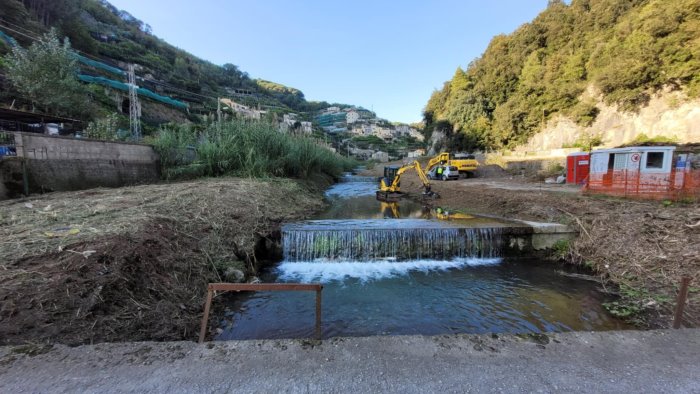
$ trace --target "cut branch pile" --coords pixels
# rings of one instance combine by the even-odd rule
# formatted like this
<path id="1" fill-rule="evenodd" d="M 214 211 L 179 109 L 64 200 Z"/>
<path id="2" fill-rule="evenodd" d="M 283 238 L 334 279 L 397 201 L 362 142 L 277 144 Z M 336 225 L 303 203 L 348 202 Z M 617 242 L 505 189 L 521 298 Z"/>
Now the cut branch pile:
<path id="1" fill-rule="evenodd" d="M 296 182 L 281 180 L 219 179 L 213 180 L 48 194 L 34 198 L 0 202 L 0 345 L 27 342 L 59 342 L 67 344 L 128 340 L 170 340 L 194 338 L 207 282 L 220 281 L 216 267 L 220 264 L 252 257 L 257 241 L 276 230 L 280 222 L 298 219 L 322 207 L 321 199 Z"/>

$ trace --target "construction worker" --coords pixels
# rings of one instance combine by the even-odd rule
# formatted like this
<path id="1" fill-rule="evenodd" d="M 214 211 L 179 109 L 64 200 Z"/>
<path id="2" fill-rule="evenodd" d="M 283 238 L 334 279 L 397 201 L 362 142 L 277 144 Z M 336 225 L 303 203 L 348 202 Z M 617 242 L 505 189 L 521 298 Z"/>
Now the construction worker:
<path id="1" fill-rule="evenodd" d="M 439 179 L 442 175 L 443 171 L 443 167 L 441 166 L 439 166 L 436 171 L 437 176 Z"/>

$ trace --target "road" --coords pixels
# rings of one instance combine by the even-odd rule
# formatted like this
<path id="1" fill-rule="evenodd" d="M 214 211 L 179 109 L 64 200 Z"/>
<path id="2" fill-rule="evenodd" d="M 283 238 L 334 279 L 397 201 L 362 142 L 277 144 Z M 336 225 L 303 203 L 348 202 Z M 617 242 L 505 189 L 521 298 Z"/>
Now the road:
<path id="1" fill-rule="evenodd" d="M 700 329 L 671 331 L 638 331 L 561 333 L 544 336 L 480 335 L 338 338 L 321 341 L 283 340 L 221 342 L 199 345 L 189 342 L 153 342 L 102 344 L 70 348 L 56 345 L 46 353 L 30 356 L 37 348 L 0 348 L 0 391 L 16 393 L 29 392 L 205 392 L 209 393 L 240 392 L 504 392 L 657 392 L 700 393 Z"/>

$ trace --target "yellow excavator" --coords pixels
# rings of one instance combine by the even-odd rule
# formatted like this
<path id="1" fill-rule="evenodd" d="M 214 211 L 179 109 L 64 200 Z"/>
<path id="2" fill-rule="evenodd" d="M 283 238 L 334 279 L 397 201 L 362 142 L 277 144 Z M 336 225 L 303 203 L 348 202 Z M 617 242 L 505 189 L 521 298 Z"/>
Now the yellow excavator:
<path id="1" fill-rule="evenodd" d="M 376 193 L 377 200 L 382 201 L 398 201 L 404 195 L 400 190 L 400 183 L 401 175 L 407 171 L 414 168 L 423 184 L 424 191 L 423 194 L 425 197 L 438 198 L 438 194 L 432 191 L 430 183 L 427 177 L 421 167 L 419 161 L 414 161 L 413 163 L 401 166 L 388 166 L 384 167 L 384 175 L 380 180 L 380 188 Z"/>
<path id="2" fill-rule="evenodd" d="M 443 152 L 430 159 L 424 171 L 429 173 L 431 169 L 437 165 L 456 166 L 461 176 L 463 174 L 467 177 L 473 177 L 478 166 L 478 163 L 473 155 L 465 154 L 452 154 L 445 152 Z"/>

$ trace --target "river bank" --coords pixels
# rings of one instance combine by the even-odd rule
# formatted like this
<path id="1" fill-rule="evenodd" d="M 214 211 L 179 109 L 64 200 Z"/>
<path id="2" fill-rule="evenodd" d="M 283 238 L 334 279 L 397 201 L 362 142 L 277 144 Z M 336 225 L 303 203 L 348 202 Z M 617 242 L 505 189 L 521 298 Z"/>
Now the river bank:
<path id="1" fill-rule="evenodd" d="M 697 290 L 700 279 L 700 225 L 700 203 L 667 203 L 586 195 L 559 185 L 548 185 L 495 171 L 483 171 L 479 178 L 445 182 L 434 180 L 432 189 L 441 195 L 441 199 L 425 201 L 428 205 L 466 212 L 526 220 L 562 223 L 578 230 L 580 235 L 572 242 L 559 244 L 553 257 L 590 270 L 601 282 L 612 285 L 608 289 L 619 294 L 619 300 L 606 306 L 611 312 L 641 327 L 664 328 L 670 325 L 678 287 L 683 276 L 692 277 L 691 290 L 685 316 L 687 325 L 697 327 L 700 322 L 700 294 Z M 421 183 L 414 173 L 409 172 L 401 179 L 401 188 L 414 200 L 421 201 Z M 380 176 L 383 166 L 379 165 L 364 175 Z"/>
<path id="2" fill-rule="evenodd" d="M 257 272 L 256 249 L 264 248 L 267 237 L 278 231 L 281 223 L 301 219 L 323 208 L 322 190 L 332 181 L 325 178 L 302 182 L 283 179 L 216 178 L 185 182 L 48 194 L 0 202 L 0 344 L 43 343 L 59 343 L 73 345 L 102 342 L 156 340 L 195 340 L 207 283 L 234 279 L 243 280 Z"/>
<path id="3" fill-rule="evenodd" d="M 552 334 L 513 335 L 380 336 L 356 338 L 335 338 L 323 341 L 295 340 L 235 341 L 198 344 L 191 342 L 169 342 L 117 343 L 75 347 L 0 347 L 0 378 L 6 391 L 15 393 L 34 392 L 136 392 L 141 393 L 186 392 L 447 392 L 697 392 L 700 388 L 697 377 L 700 372 L 697 362 L 700 333 L 695 329 L 662 331 L 578 332 Z"/>

